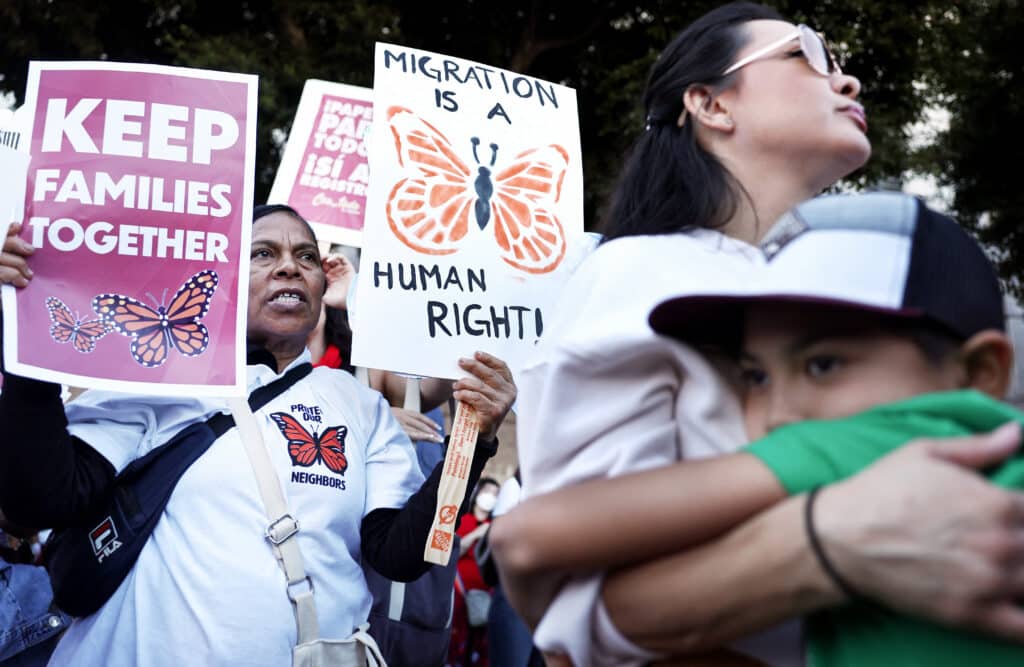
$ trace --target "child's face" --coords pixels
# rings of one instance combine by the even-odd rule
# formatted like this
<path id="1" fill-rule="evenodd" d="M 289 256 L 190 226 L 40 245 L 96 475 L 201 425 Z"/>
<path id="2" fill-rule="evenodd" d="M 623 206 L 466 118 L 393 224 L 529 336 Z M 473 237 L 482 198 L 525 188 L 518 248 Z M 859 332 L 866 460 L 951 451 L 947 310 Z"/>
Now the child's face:
<path id="1" fill-rule="evenodd" d="M 938 364 L 930 362 L 911 338 L 886 333 L 880 318 L 869 313 L 810 305 L 755 305 L 748 312 L 741 362 L 745 424 L 750 439 L 759 438 L 778 427 L 796 421 L 846 417 L 877 405 L 929 392 L 960 388 L 964 383 L 964 370 L 954 355 Z"/>

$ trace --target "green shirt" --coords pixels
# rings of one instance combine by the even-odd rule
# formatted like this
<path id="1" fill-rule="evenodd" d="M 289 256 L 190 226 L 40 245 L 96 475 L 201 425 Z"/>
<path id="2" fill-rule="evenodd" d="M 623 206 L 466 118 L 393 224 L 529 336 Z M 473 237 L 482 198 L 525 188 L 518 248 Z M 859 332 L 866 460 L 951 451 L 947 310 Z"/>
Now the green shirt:
<path id="1" fill-rule="evenodd" d="M 773 471 L 789 494 L 795 494 L 851 476 L 884 455 L 915 438 L 959 436 L 988 432 L 1013 419 L 1024 424 L 1024 413 L 972 390 L 929 394 L 875 408 L 855 416 L 839 420 L 799 422 L 779 429 L 747 448 Z M 878 665 L 888 667 L 961 667 L 965 665 L 1020 667 L 1024 664 L 1024 646 L 973 633 L 948 628 L 906 616 L 868 602 L 859 602 L 817 613 L 806 619 L 807 667 L 857 667 Z M 1024 490 L 1024 456 L 1018 454 L 988 473 L 995 485 Z"/>

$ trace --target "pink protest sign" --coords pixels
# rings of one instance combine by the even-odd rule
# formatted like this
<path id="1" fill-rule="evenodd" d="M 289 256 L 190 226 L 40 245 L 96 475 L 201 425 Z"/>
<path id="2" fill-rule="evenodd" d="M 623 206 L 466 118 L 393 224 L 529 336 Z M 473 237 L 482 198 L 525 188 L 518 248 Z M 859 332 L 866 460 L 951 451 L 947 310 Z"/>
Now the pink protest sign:
<path id="1" fill-rule="evenodd" d="M 77 63 L 30 63 L 26 100 L 30 157 L 22 237 L 38 249 L 29 262 L 35 277 L 25 289 L 4 286 L 4 355 L 10 372 L 68 384 L 161 394 L 236 395 L 245 394 L 245 322 L 255 154 L 256 76 L 146 65 Z"/>
<path id="2" fill-rule="evenodd" d="M 279 169 L 270 193 L 269 203 L 288 203 L 312 223 L 319 240 L 358 246 L 361 242 L 369 173 L 365 140 L 372 118 L 372 91 L 364 88 L 316 80 L 307 80 Z"/>

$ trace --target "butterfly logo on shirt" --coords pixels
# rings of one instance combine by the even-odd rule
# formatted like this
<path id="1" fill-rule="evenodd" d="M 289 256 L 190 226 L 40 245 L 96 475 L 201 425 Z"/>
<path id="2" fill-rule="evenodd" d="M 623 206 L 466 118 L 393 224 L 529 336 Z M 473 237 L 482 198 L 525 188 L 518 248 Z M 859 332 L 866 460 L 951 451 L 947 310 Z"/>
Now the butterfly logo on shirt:
<path id="1" fill-rule="evenodd" d="M 388 109 L 387 116 L 400 164 L 410 174 L 394 185 L 387 199 L 386 214 L 391 231 L 403 244 L 420 253 L 431 255 L 447 255 L 455 252 L 470 233 L 472 218 L 482 232 L 490 225 L 500 258 L 517 269 L 532 274 L 545 274 L 557 268 L 566 253 L 566 238 L 562 226 L 552 209 L 559 200 L 569 160 L 568 152 L 556 143 L 523 151 L 495 172 L 499 146 L 491 142 L 489 160 L 481 164 L 479 137 L 471 137 L 473 157 L 477 166 L 475 174 L 441 131 L 408 109 L 396 106 Z"/>
<path id="2" fill-rule="evenodd" d="M 204 270 L 195 274 L 180 286 L 168 304 L 151 307 L 129 296 L 113 293 L 101 294 L 93 299 L 92 307 L 112 329 L 123 335 L 131 337 L 130 354 L 137 363 L 148 368 L 160 367 L 167 359 L 170 348 L 187 357 L 195 357 L 205 352 L 209 343 L 209 331 L 200 321 L 208 313 L 211 300 L 219 283 L 219 277 L 214 270 Z M 157 304 L 155 297 L 149 293 L 150 299 Z"/>
<path id="3" fill-rule="evenodd" d="M 70 343 L 75 350 L 81 353 L 86 354 L 93 352 L 97 341 L 111 331 L 111 327 L 102 318 L 85 320 L 81 319 L 77 314 L 72 312 L 61 299 L 51 296 L 46 299 L 46 304 L 51 321 L 50 334 L 54 341 L 63 344 Z"/>
<path id="4" fill-rule="evenodd" d="M 290 413 L 278 412 L 269 415 L 288 442 L 288 452 L 294 466 L 310 467 L 319 461 L 332 471 L 343 475 L 349 466 L 345 454 L 345 438 L 348 430 L 346 426 L 329 427 L 319 434 L 315 430 L 311 433 L 296 419 Z"/>

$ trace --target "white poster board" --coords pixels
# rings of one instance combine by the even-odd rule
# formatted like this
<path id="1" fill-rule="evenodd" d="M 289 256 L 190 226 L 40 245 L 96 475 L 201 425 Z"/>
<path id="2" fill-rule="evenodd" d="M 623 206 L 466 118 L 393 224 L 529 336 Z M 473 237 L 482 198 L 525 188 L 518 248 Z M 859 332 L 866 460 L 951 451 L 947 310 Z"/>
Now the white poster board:
<path id="1" fill-rule="evenodd" d="M 354 324 L 353 364 L 439 378 L 461 377 L 456 360 L 480 349 L 504 359 L 514 370 L 533 347 L 569 270 L 565 255 L 583 234 L 583 186 L 576 98 L 573 89 L 493 67 L 405 47 L 378 43 L 375 56 L 374 126 L 370 139 L 370 184 Z"/>
<path id="2" fill-rule="evenodd" d="M 312 224 L 318 240 L 357 247 L 361 245 L 369 173 L 365 140 L 372 120 L 372 90 L 344 84 L 311 79 L 306 81 L 281 162 L 267 203 L 284 203 L 293 207 Z"/>

